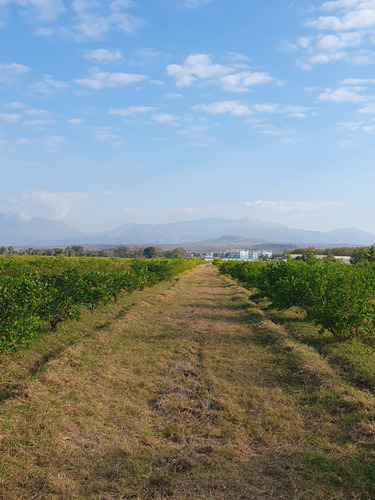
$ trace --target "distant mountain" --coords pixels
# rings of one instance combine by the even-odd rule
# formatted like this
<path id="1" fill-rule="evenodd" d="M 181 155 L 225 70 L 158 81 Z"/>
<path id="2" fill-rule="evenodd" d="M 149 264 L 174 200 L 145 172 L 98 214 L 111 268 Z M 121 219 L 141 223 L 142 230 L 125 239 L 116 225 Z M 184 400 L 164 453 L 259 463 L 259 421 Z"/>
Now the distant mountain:
<path id="1" fill-rule="evenodd" d="M 0 214 L 0 246 L 28 246 L 49 245 L 56 244 L 60 241 L 67 241 L 79 238 L 84 239 L 85 235 L 84 233 L 62 222 L 38 218 L 33 218 L 28 220 L 20 218 L 19 216 L 13 216 Z"/>
<path id="2" fill-rule="evenodd" d="M 254 233 L 261 233 L 265 229 L 272 230 L 282 226 L 276 224 L 264 223 L 260 221 L 247 219 L 230 220 L 224 219 L 213 219 L 204 219 L 174 223 L 152 225 L 146 224 L 127 224 L 120 226 L 109 232 L 103 235 L 107 241 L 113 241 L 119 244 L 126 242 L 128 244 L 181 244 L 185 242 L 190 242 L 220 238 L 225 234 L 229 233 L 251 238 L 264 239 Z"/>
<path id="3" fill-rule="evenodd" d="M 366 232 L 353 228 L 344 228 L 340 229 L 336 229 L 328 232 L 328 234 L 332 235 L 346 241 L 349 240 L 358 245 L 371 245 L 375 243 L 374 236 L 372 233 Z"/>
<path id="4" fill-rule="evenodd" d="M 216 240 L 229 234 L 254 241 L 259 240 L 267 242 L 301 245 L 369 245 L 375 243 L 375 235 L 356 229 L 338 229 L 327 232 L 305 230 L 285 227 L 278 224 L 262 222 L 257 220 L 245 219 L 228 220 L 224 219 L 203 219 L 199 220 L 157 225 L 125 224 L 103 235 L 101 241 L 105 243 L 110 241 L 119 244 L 178 244 Z"/>
<path id="5" fill-rule="evenodd" d="M 271 250 L 275 253 L 282 254 L 286 249 L 291 250 L 298 247 L 296 245 L 281 243 L 274 243 L 259 239 L 250 239 L 243 237 L 224 235 L 223 237 L 216 239 L 197 242 L 185 243 L 182 246 L 189 252 L 217 252 L 232 249 L 260 250 L 264 249 Z"/>
<path id="6" fill-rule="evenodd" d="M 88 235 L 62 222 L 40 219 L 24 220 L 17 216 L 0 215 L 0 245 L 27 246 L 65 246 L 74 244 L 85 245 L 169 245 L 182 246 L 200 242 L 206 248 L 211 244 L 215 244 L 215 248 L 221 247 L 253 247 L 257 245 L 268 246 L 272 244 L 283 245 L 287 248 L 293 246 L 321 246 L 370 245 L 375 243 L 375 235 L 370 233 L 350 228 L 337 229 L 326 232 L 305 230 L 285 227 L 279 224 L 268 223 L 257 220 L 245 219 L 226 220 L 216 218 L 165 224 L 141 224 L 127 223 L 107 232 L 94 235 Z"/>

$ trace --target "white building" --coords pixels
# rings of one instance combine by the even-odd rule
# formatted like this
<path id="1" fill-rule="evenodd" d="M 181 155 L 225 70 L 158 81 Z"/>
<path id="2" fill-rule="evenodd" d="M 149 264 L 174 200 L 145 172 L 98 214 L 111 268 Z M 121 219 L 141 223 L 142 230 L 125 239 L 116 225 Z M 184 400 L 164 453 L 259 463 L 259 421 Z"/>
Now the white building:
<path id="1" fill-rule="evenodd" d="M 221 259 L 230 260 L 253 261 L 257 261 L 262 254 L 263 256 L 263 253 L 258 251 L 254 251 L 241 249 L 231 249 L 220 253 L 220 257 Z M 263 251 L 271 254 L 272 257 L 272 252 L 267 251 Z"/>
<path id="2" fill-rule="evenodd" d="M 249 251 L 245 250 L 241 250 L 239 249 L 237 250 L 227 250 L 229 251 L 225 252 L 226 258 L 230 259 L 231 260 L 249 260 Z"/>
<path id="3" fill-rule="evenodd" d="M 267 256 L 268 259 L 272 259 L 273 255 L 273 251 L 271 250 L 261 250 L 258 252 L 259 256 Z"/>

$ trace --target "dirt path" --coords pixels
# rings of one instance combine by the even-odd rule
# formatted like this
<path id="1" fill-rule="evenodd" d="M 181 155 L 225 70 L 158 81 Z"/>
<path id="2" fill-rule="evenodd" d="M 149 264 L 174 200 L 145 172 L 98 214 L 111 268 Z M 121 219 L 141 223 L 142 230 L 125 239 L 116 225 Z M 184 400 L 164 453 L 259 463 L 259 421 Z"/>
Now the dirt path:
<path id="1" fill-rule="evenodd" d="M 281 327 L 268 320 L 263 310 L 249 301 L 249 293 L 218 274 L 214 266 L 201 266 L 179 278 L 173 285 L 165 284 L 138 294 L 131 308 L 118 306 L 117 318 L 102 319 L 92 334 L 75 343 L 48 362 L 40 373 L 23 382 L 18 392 L 0 406 L 0 498 L 5 499 L 253 499 L 372 498 L 371 482 L 364 472 L 357 472 L 349 488 L 345 476 L 345 467 L 353 469 L 357 462 L 367 463 L 366 447 L 370 441 L 374 402 L 370 395 L 346 386 L 315 352 L 291 341 Z M 374 473 L 369 464 L 368 477 Z"/>

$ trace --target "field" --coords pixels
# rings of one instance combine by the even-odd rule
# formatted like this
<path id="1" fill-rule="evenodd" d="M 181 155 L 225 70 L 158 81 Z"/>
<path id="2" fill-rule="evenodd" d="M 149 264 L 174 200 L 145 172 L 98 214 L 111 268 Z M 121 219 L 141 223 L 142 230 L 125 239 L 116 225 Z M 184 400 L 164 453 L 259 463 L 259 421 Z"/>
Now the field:
<path id="1" fill-rule="evenodd" d="M 268 297 L 257 297 L 210 264 L 197 266 L 167 281 L 119 295 L 116 301 L 99 303 L 93 314 L 84 306 L 79 321 L 65 319 L 54 332 L 43 331 L 31 339 L 28 350 L 0 354 L 0 497 L 6 499 L 206 499 L 370 499 L 375 497 L 375 397 L 375 356 L 365 334 L 344 338 L 315 325 L 298 306 L 279 310 Z"/>

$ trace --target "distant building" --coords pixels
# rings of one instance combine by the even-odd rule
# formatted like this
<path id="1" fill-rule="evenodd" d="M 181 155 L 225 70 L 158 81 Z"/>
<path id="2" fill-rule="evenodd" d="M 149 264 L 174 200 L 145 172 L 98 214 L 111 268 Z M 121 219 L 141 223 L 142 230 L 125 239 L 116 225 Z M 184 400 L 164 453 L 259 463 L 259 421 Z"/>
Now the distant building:
<path id="1" fill-rule="evenodd" d="M 231 260 L 249 260 L 249 251 L 245 250 L 229 250 L 224 254 L 226 254 L 227 258 Z"/>
<path id="2" fill-rule="evenodd" d="M 351 257 L 349 256 L 334 256 L 335 259 L 340 260 L 344 263 L 346 264 L 350 264 L 351 262 Z M 295 260 L 298 256 L 300 258 L 304 255 L 300 254 L 290 254 L 291 259 Z M 319 259 L 323 259 L 327 258 L 327 255 L 314 255 L 315 258 Z"/>
<path id="3" fill-rule="evenodd" d="M 229 249 L 218 253 L 212 252 L 205 252 L 200 254 L 200 259 L 207 261 L 212 261 L 216 256 L 223 260 L 249 261 L 257 261 L 261 258 L 265 256 L 269 259 L 272 259 L 273 253 L 271 250 L 266 250 L 254 251 L 242 249 Z"/>
<path id="4" fill-rule="evenodd" d="M 249 260 L 255 261 L 259 260 L 260 252 L 256 251 L 249 251 Z"/>
<path id="5" fill-rule="evenodd" d="M 258 261 L 261 256 L 265 255 L 269 258 L 272 258 L 272 251 L 267 250 L 255 251 L 240 249 L 230 249 L 219 254 L 220 258 L 226 260 L 254 261 Z"/>
<path id="6" fill-rule="evenodd" d="M 273 255 L 273 251 L 271 250 L 260 250 L 258 253 L 260 258 L 261 256 L 265 257 L 265 255 L 268 259 L 272 259 Z"/>

